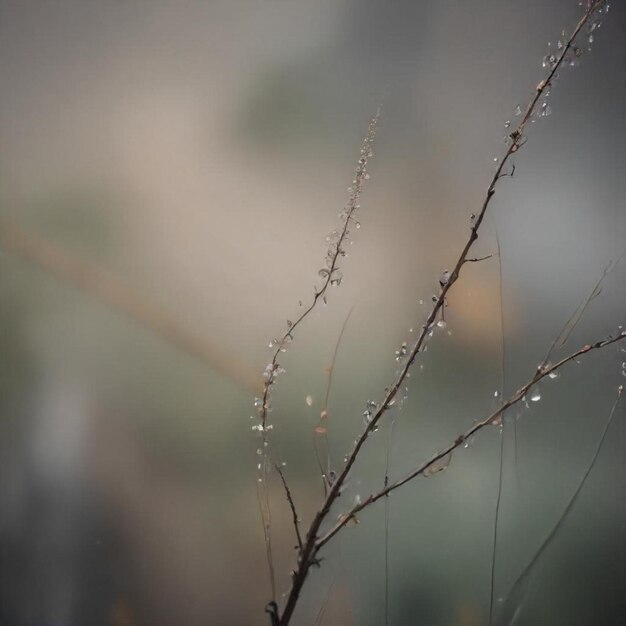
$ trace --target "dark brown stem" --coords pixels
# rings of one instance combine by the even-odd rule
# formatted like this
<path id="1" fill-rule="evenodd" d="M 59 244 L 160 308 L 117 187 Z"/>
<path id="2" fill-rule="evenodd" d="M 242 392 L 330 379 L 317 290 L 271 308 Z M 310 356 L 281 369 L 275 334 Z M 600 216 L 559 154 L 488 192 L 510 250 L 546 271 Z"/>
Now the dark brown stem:
<path id="1" fill-rule="evenodd" d="M 317 551 L 330 540 L 333 536 L 362 510 L 414 479 L 424 474 L 439 461 L 447 457 L 474 435 L 486 426 L 497 423 L 505 411 L 522 400 L 533 386 L 551 373 L 559 369 L 566 364 L 591 351 L 605 347 L 626 339 L 626 330 L 614 337 L 610 337 L 592 344 L 587 344 L 553 365 L 540 366 L 533 377 L 495 411 L 483 419 L 477 422 L 465 432 L 461 434 L 451 443 L 403 478 L 390 484 L 378 492 L 370 495 L 362 502 L 354 507 L 346 514 L 342 516 L 340 521 L 315 543 Z"/>
<path id="2" fill-rule="evenodd" d="M 337 240 L 330 243 L 327 267 L 319 272 L 323 274 L 324 282 L 320 288 L 315 288 L 313 301 L 294 322 L 289 321 L 287 331 L 280 340 L 270 343 L 270 347 L 277 345 L 271 361 L 264 372 L 265 379 L 259 410 L 260 423 L 257 427 L 261 434 L 262 442 L 262 460 L 259 466 L 259 475 L 257 488 L 260 493 L 259 499 L 266 551 L 266 555 L 272 593 L 271 601 L 276 605 L 273 557 L 271 542 L 271 512 L 269 494 L 267 487 L 267 476 L 269 468 L 268 426 L 267 422 L 271 389 L 275 381 L 279 369 L 278 356 L 292 340 L 294 331 L 313 310 L 320 299 L 325 303 L 328 286 L 340 284 L 337 276 L 339 259 L 346 254 L 342 246 L 349 233 L 350 222 L 355 222 L 355 215 L 359 208 L 358 202 L 361 194 L 364 182 L 368 178 L 366 167 L 371 155 L 371 145 L 376 135 L 381 109 L 380 105 L 377 112 L 370 121 L 367 133 L 363 141 L 354 180 L 344 212 L 343 226 Z"/>
<path id="3" fill-rule="evenodd" d="M 293 519 L 293 523 L 300 553 L 303 549 L 303 545 L 299 527 L 299 518 L 291 492 L 281 467 L 275 463 L 275 468 L 281 479 L 289 505 L 291 509 Z"/>
<path id="4" fill-rule="evenodd" d="M 297 569 L 293 572 L 292 586 L 279 621 L 279 626 L 287 626 L 291 619 L 310 568 L 320 563 L 317 557 L 318 550 L 359 511 L 366 506 L 412 479 L 411 475 L 401 481 L 389 485 L 382 491 L 371 496 L 355 508 L 319 540 L 318 532 L 333 504 L 339 496 L 344 483 L 369 435 L 376 430 L 378 423 L 387 409 L 392 405 L 395 397 L 424 343 L 445 303 L 447 293 L 457 281 L 462 267 L 467 261 L 469 252 L 478 237 L 478 232 L 495 192 L 497 183 L 510 157 L 526 143 L 524 131 L 536 109 L 537 104 L 551 83 L 578 34 L 598 7 L 604 3 L 600 0 L 593 0 L 588 6 L 546 78 L 539 82 L 517 127 L 510 136 L 511 142 L 492 177 L 479 212 L 473 219 L 470 234 L 446 283 L 441 285 L 441 289 L 410 353 L 394 384 L 387 388 L 383 401 L 356 442 L 343 468 L 331 487 L 322 506 L 311 523 Z M 432 459 L 422 468 L 418 468 L 417 475 L 445 456 L 482 427 L 480 421 L 457 442 Z M 495 416 L 490 416 L 484 425 L 499 415 L 508 406 L 503 406 Z M 529 387 L 544 376 L 536 376 Z M 577 354 L 573 358 L 589 350 L 591 346 Z"/>
<path id="5" fill-rule="evenodd" d="M 471 258 L 465 259 L 465 263 L 474 263 L 489 259 L 493 257 L 495 255 L 491 254 L 490 254 L 485 256 L 475 258 Z"/>

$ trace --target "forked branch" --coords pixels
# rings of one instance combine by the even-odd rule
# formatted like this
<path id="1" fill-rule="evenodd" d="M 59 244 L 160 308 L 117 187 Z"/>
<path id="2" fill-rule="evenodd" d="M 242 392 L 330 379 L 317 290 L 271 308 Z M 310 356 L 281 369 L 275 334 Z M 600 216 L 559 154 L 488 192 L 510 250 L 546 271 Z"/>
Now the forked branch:
<path id="1" fill-rule="evenodd" d="M 592 344 L 587 344 L 568 356 L 553 365 L 541 366 L 537 369 L 533 377 L 490 415 L 477 422 L 465 432 L 456 437 L 454 441 L 442 449 L 425 462 L 401 479 L 391 483 L 381 490 L 369 496 L 353 508 L 339 520 L 335 526 L 316 542 L 316 551 L 323 546 L 361 511 L 392 492 L 416 478 L 425 475 L 442 460 L 450 457 L 453 452 L 486 426 L 498 423 L 503 413 L 508 409 L 524 399 L 533 386 L 568 363 L 591 351 L 602 348 L 626 339 L 626 330 L 614 337 L 610 337 Z"/>
<path id="2" fill-rule="evenodd" d="M 439 294 L 433 297 L 433 306 L 409 354 L 394 383 L 385 390 L 385 396 L 381 404 L 371 416 L 368 423 L 349 454 L 342 470 L 333 483 L 322 506 L 310 525 L 297 567 L 292 576 L 292 585 L 284 608 L 278 619 L 279 626 L 288 626 L 310 568 L 318 562 L 317 553 L 358 511 L 391 492 L 425 471 L 460 445 L 469 437 L 499 416 L 502 411 L 520 400 L 528 389 L 546 375 L 573 359 L 593 349 L 599 348 L 624 338 L 624 335 L 586 346 L 569 357 L 553 366 L 543 366 L 527 384 L 495 413 L 476 424 L 449 446 L 404 479 L 388 485 L 382 491 L 375 494 L 353 509 L 325 535 L 321 538 L 317 535 L 332 506 L 340 494 L 343 486 L 362 448 L 370 434 L 376 430 L 383 415 L 393 404 L 398 391 L 402 385 L 432 329 L 446 302 L 447 293 L 458 280 L 462 267 L 470 260 L 469 253 L 478 237 L 478 232 L 496 190 L 497 183 L 505 172 L 505 167 L 512 157 L 526 142 L 524 131 L 538 109 L 539 103 L 548 92 L 557 73 L 573 45 L 574 40 L 596 11 L 604 5 L 604 0 L 589 0 L 582 16 L 558 56 L 550 57 L 548 76 L 539 82 L 516 128 L 509 136 L 509 143 L 493 174 L 478 213 L 471 216 L 470 234 L 451 272 L 444 272 L 445 278 L 441 281 Z"/>

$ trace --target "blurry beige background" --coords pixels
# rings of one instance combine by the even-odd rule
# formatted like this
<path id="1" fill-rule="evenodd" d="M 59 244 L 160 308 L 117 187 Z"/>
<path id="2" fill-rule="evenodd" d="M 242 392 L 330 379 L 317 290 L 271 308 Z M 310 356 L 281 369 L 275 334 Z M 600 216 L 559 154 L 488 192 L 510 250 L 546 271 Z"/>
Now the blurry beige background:
<path id="1" fill-rule="evenodd" d="M 578 15 L 577 2 L 323 0 L 319 1 L 0 0 L 0 499 L 0 622 L 6 626 L 264 624 L 269 591 L 255 493 L 255 442 L 248 418 L 271 340 L 309 299 L 325 253 L 324 238 L 337 224 L 363 135 L 385 89 L 387 94 L 355 241 L 344 263 L 344 282 L 303 328 L 283 362 L 287 371 L 275 393 L 273 454 L 284 461 L 303 516 L 312 513 L 321 498 L 311 440 L 326 386 L 325 370 L 347 311 L 355 306 L 338 358 L 331 401 L 332 461 L 338 465 L 359 429 L 365 400 L 379 397 L 395 372 L 394 350 L 422 323 L 440 271 L 453 264 L 503 146 L 504 124 L 542 76 L 541 57 Z M 552 116 L 533 125 L 513 179 L 502 180 L 476 254 L 496 252 L 495 227 L 501 243 L 506 387 L 511 392 L 528 378 L 554 336 L 612 259 L 622 256 L 626 239 L 624 130 L 626 9 L 616 2 L 580 67 L 564 70 L 551 95 Z M 457 456 L 446 475 L 416 483 L 390 501 L 390 624 L 445 626 L 484 625 L 488 608 L 493 515 L 498 476 L 499 435 L 493 430 Z M 587 466 L 615 396 L 625 355 L 616 348 L 590 357 L 542 391 L 542 401 L 519 414 L 515 437 L 505 428 L 505 484 L 495 594 L 502 597 L 562 509 Z M 393 431 L 391 468 L 398 475 L 490 410 L 502 371 L 498 261 L 494 259 L 467 267 L 449 302 L 447 330 L 435 338 Z M 574 511 L 537 568 L 519 624 L 619 624 L 625 622 L 624 415 L 620 417 Z M 296 622 L 310 625 L 331 588 L 323 624 L 384 624 L 383 511 L 377 508 L 329 548 L 324 568 L 313 573 Z M 624 261 L 610 275 L 565 349 L 605 336 L 625 320 Z M 289 511 L 277 489 L 274 525 L 279 588 L 286 591 L 293 554 Z M 382 431 L 357 469 L 349 494 L 365 493 L 381 484 L 387 437 Z"/>

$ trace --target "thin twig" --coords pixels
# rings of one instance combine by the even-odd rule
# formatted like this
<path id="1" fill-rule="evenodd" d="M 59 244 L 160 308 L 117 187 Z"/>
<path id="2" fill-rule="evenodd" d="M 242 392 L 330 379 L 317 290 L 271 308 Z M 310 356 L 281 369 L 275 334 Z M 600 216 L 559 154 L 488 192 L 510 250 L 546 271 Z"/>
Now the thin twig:
<path id="1" fill-rule="evenodd" d="M 491 626 L 493 613 L 495 585 L 495 576 L 497 553 L 500 507 L 501 509 L 504 463 L 504 444 L 506 424 L 504 414 L 501 414 L 499 458 L 498 487 L 494 514 L 492 556 L 490 570 L 490 585 L 489 626 Z M 501 397 L 504 397 L 506 390 L 506 382 L 505 378 L 506 368 L 506 350 L 504 318 L 504 307 L 502 261 L 500 243 L 496 223 L 495 228 L 495 235 L 498 259 L 499 279 L 500 311 L 501 341 L 501 378 L 500 391 Z"/>
<path id="2" fill-rule="evenodd" d="M 337 580 L 333 580 L 327 591 L 324 601 L 320 608 L 318 612 L 315 620 L 313 626 L 321 626 L 322 622 L 329 604 L 331 594 L 336 581 Z"/>
<path id="3" fill-rule="evenodd" d="M 490 568 L 490 593 L 489 616 L 489 626 L 492 625 L 494 602 L 495 580 L 495 575 L 497 551 L 498 533 L 503 481 L 504 434 L 501 431 L 500 435 L 499 458 L 499 467 L 498 486 L 494 517 L 491 561 Z"/>
<path id="4" fill-rule="evenodd" d="M 325 369 L 328 374 L 325 396 L 320 416 L 319 422 L 314 429 L 313 436 L 314 449 L 324 488 L 324 497 L 326 497 L 331 474 L 330 463 L 330 449 L 326 424 L 330 416 L 329 409 L 329 400 L 336 360 L 343 337 L 349 320 L 354 309 L 353 305 L 348 312 L 342 326 L 335 345 L 332 358 L 330 363 Z M 326 453 L 326 467 L 324 468 L 321 460 L 318 442 L 319 437 L 323 439 Z"/>
<path id="5" fill-rule="evenodd" d="M 611 259 L 604 269 L 602 274 L 585 299 L 579 305 L 570 317 L 565 323 L 561 331 L 555 338 L 547 352 L 544 362 L 548 361 L 554 349 L 558 349 L 562 348 L 587 309 L 591 302 L 601 294 L 603 284 L 607 277 L 613 270 L 621 259 Z"/>
<path id="6" fill-rule="evenodd" d="M 315 288 L 313 301 L 294 322 L 288 322 L 288 329 L 281 338 L 271 342 L 270 347 L 277 346 L 272 358 L 266 369 L 266 381 L 264 385 L 262 403 L 259 410 L 261 424 L 265 429 L 268 413 L 268 401 L 271 388 L 276 379 L 279 355 L 286 350 L 286 346 L 293 340 L 295 329 L 309 316 L 320 300 L 325 301 L 327 289 L 332 285 L 338 285 L 341 279 L 338 266 L 340 257 L 346 256 L 343 245 L 350 232 L 349 227 L 351 223 L 355 221 L 355 215 L 359 208 L 358 202 L 362 191 L 364 182 L 368 176 L 366 168 L 369 159 L 372 155 L 371 146 L 376 135 L 378 123 L 381 111 L 380 107 L 368 125 L 368 131 L 363 141 L 361 152 L 347 204 L 345 208 L 343 222 L 340 234 L 338 233 L 337 241 L 331 241 L 327 258 L 328 268 L 321 269 L 319 274 L 324 279 L 321 288 Z"/>
<path id="7" fill-rule="evenodd" d="M 505 165 L 513 154 L 517 152 L 526 142 L 524 131 L 536 109 L 538 103 L 550 85 L 572 45 L 575 38 L 597 9 L 603 4 L 603 0 L 592 0 L 548 73 L 547 77 L 539 82 L 516 129 L 510 136 L 511 141 L 494 173 L 488 186 L 485 198 L 477 215 L 473 216 L 470 235 L 460 254 L 456 263 L 446 282 L 442 285 L 438 296 L 434 298 L 434 304 L 409 355 L 394 384 L 386 390 L 384 400 L 365 428 L 348 456 L 343 469 L 334 482 L 321 508 L 311 522 L 298 566 L 292 577 L 292 585 L 280 618 L 280 626 L 288 626 L 310 568 L 318 562 L 316 555 L 321 547 L 358 512 L 354 509 L 330 531 L 320 539 L 318 533 L 330 510 L 340 493 L 347 477 L 369 435 L 378 428 L 378 423 L 392 403 L 432 328 L 446 301 L 446 295 L 459 278 L 460 272 L 476 239 L 487 210 L 496 191 L 496 185 Z M 377 494 L 371 496 L 363 504 L 357 507 L 359 511 L 376 499 L 389 493 L 414 477 L 411 475 L 402 481 L 390 485 Z M 453 444 L 448 451 L 434 458 L 421 470 L 417 469 L 418 475 L 457 446 Z M 483 426 L 477 425 L 468 432 L 470 436 Z M 593 348 L 589 346 L 581 354 Z M 461 435 L 461 443 L 467 438 Z"/>
<path id="8" fill-rule="evenodd" d="M 347 255 L 343 245 L 350 232 L 349 228 L 352 222 L 359 228 L 355 216 L 360 206 L 358 202 L 362 192 L 364 182 L 369 176 L 366 169 L 369 160 L 373 155 L 371 147 L 376 135 L 382 105 L 380 105 L 374 117 L 370 120 L 367 133 L 363 140 L 352 187 L 350 187 L 348 201 L 342 213 L 342 223 L 341 232 L 334 231 L 329 238 L 329 246 L 326 259 L 327 267 L 318 271 L 323 280 L 321 288 L 315 287 L 313 301 L 295 321 L 287 321 L 288 328 L 281 338 L 270 341 L 270 347 L 276 347 L 271 360 L 265 369 L 262 396 L 259 400 L 257 408 L 260 422 L 254 427 L 261 435 L 261 461 L 258 465 L 257 487 L 263 494 L 264 505 L 261 509 L 268 569 L 272 594 L 271 602 L 276 602 L 273 557 L 271 546 L 271 508 L 267 481 L 267 477 L 270 466 L 269 453 L 268 430 L 272 427 L 267 423 L 271 400 L 271 390 L 278 376 L 283 370 L 278 361 L 279 355 L 285 351 L 294 338 L 294 331 L 312 312 L 320 300 L 326 303 L 326 293 L 329 287 L 339 285 L 342 278 L 339 268 L 339 259 Z"/>
<path id="9" fill-rule="evenodd" d="M 293 523 L 299 549 L 301 552 L 303 545 L 299 527 L 299 521 L 300 521 L 291 492 L 281 467 L 277 463 L 274 466 L 280 477 L 282 482 L 289 505 L 291 509 L 293 519 Z"/>
<path id="10" fill-rule="evenodd" d="M 488 416 L 477 422 L 464 433 L 460 434 L 453 442 L 438 452 L 432 457 L 403 478 L 390 484 L 379 492 L 372 494 L 345 514 L 323 537 L 319 538 L 315 544 L 317 551 L 323 546 L 342 528 L 364 509 L 414 479 L 424 474 L 439 461 L 450 456 L 453 452 L 484 427 L 498 422 L 504 412 L 522 400 L 531 388 L 551 373 L 556 371 L 566 364 L 591 351 L 605 347 L 626 339 L 626 330 L 614 337 L 610 337 L 592 344 L 587 344 L 553 365 L 538 368 L 533 377 L 495 411 Z"/>
<path id="11" fill-rule="evenodd" d="M 271 523 L 271 511 L 269 504 L 268 492 L 261 481 L 257 481 L 256 486 L 257 499 L 262 522 L 262 528 L 264 536 L 264 540 L 266 559 L 268 567 L 271 595 L 272 599 L 268 605 L 276 607 L 277 605 L 274 599 L 276 597 L 275 574 L 272 552 Z M 274 614 L 270 611 L 266 611 L 272 615 Z"/>
<path id="12" fill-rule="evenodd" d="M 623 392 L 623 386 L 619 385 L 617 396 L 612 406 L 601 436 L 591 460 L 585 472 L 582 476 L 574 492 L 567 503 L 557 521 L 538 548 L 534 555 L 520 574 L 512 586 L 496 625 L 507 626 L 513 622 L 505 618 L 511 615 L 515 616 L 520 610 L 522 601 L 526 591 L 526 587 L 534 566 L 553 540 L 557 532 L 574 506 L 585 483 L 596 463 L 607 435 Z"/>
<path id="13" fill-rule="evenodd" d="M 476 258 L 471 258 L 465 259 L 464 263 L 474 263 L 489 259 L 493 257 L 495 255 L 491 254 L 490 254 L 485 256 Z"/>
<path id="14" fill-rule="evenodd" d="M 389 509 L 390 503 L 389 498 L 385 498 L 384 523 L 384 553 L 385 597 L 384 604 L 385 626 L 389 625 Z M 395 417 L 390 424 L 387 441 L 385 467 L 384 486 L 387 487 L 389 483 L 390 453 L 391 449 L 392 437 L 395 424 Z"/>

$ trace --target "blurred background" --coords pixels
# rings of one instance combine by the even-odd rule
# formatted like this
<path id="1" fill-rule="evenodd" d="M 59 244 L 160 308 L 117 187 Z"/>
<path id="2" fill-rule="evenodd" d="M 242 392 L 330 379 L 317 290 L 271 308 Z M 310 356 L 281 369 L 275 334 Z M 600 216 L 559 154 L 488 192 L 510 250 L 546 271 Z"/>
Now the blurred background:
<path id="1" fill-rule="evenodd" d="M 354 243 L 343 263 L 344 281 L 299 329 L 274 394 L 272 459 L 281 461 L 305 522 L 321 503 L 322 492 L 313 444 L 335 344 L 347 314 L 354 306 L 334 364 L 328 423 L 332 467 L 339 468 L 361 426 L 366 399 L 380 400 L 396 369 L 395 351 L 423 322 L 443 268 L 451 268 L 469 233 L 469 215 L 478 210 L 517 103 L 524 106 L 544 72 L 540 60 L 581 14 L 575 0 L 542 1 L 286 0 L 0 0 L 0 624 L 8 626 L 268 624 L 263 608 L 270 596 L 255 487 L 256 439 L 249 425 L 271 341 L 310 302 L 330 231 L 337 226 L 369 120 L 387 92 Z M 445 329 L 438 329 L 410 381 L 407 399 L 367 445 L 342 506 L 382 485 L 388 453 L 391 477 L 400 476 L 494 408 L 494 392 L 511 393 L 531 377 L 548 346 L 612 261 L 617 262 L 559 356 L 614 332 L 625 320 L 626 154 L 626 6 L 616 2 L 576 68 L 563 69 L 549 99 L 553 114 L 532 124 L 512 178 L 501 180 L 475 254 L 502 254 L 465 268 L 449 299 Z M 327 545 L 323 566 L 311 575 L 293 624 L 354 625 L 479 626 L 488 623 L 495 509 L 504 437 L 494 596 L 496 610 L 505 605 L 510 588 L 557 521 L 590 464 L 624 374 L 620 345 L 587 356 L 541 387 L 541 400 L 522 406 L 455 455 L 447 471 L 405 487 Z M 536 565 L 520 599 L 516 625 L 617 625 L 626 623 L 626 509 L 624 501 L 626 426 L 623 402 L 579 498 Z M 290 513 L 275 475 L 270 482 L 278 594 L 287 591 L 295 556 Z"/>

